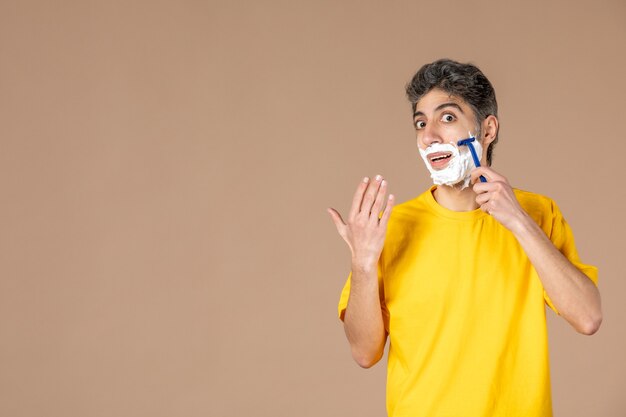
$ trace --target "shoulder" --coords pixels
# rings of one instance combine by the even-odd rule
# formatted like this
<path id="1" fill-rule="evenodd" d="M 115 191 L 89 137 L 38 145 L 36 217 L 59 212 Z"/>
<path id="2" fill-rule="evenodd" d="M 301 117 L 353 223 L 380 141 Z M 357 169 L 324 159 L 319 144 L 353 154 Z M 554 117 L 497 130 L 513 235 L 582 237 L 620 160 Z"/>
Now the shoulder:
<path id="1" fill-rule="evenodd" d="M 427 193 L 430 193 L 430 190 L 414 198 L 398 204 L 394 206 L 390 218 L 390 222 L 397 223 L 402 223 L 413 222 L 421 215 L 429 211 L 429 205 L 427 199 Z"/>
<path id="2" fill-rule="evenodd" d="M 520 205 L 529 212 L 551 212 L 554 208 L 555 204 L 552 199 L 544 195 L 523 190 L 518 189 L 514 189 L 514 192 Z"/>
<path id="3" fill-rule="evenodd" d="M 518 189 L 514 189 L 516 197 L 520 205 L 544 230 L 550 228 L 555 218 L 561 216 L 560 210 L 554 200 L 547 196 L 531 192 Z"/>
<path id="4" fill-rule="evenodd" d="M 427 199 L 427 195 L 428 191 L 414 198 L 395 205 L 394 206 L 389 219 L 387 232 L 386 245 L 390 244 L 393 241 L 401 241 L 414 235 L 416 230 L 423 226 L 424 222 L 428 221 L 430 209 Z"/>

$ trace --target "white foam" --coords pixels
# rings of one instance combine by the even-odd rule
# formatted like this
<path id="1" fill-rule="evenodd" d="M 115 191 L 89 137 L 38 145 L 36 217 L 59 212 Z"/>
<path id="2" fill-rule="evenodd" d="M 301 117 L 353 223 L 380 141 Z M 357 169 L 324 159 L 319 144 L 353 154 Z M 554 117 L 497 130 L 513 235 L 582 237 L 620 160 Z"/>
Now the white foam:
<path id="1" fill-rule="evenodd" d="M 469 147 L 466 145 L 459 147 L 455 143 L 435 143 L 431 145 L 425 150 L 418 148 L 420 153 L 433 180 L 434 184 L 452 186 L 463 182 L 461 189 L 468 187 L 470 180 L 470 172 L 475 166 Z M 426 155 L 436 152 L 451 152 L 452 154 L 448 163 L 444 169 L 438 170 L 433 169 Z M 479 158 L 482 156 L 482 145 L 476 140 L 472 143 Z"/>

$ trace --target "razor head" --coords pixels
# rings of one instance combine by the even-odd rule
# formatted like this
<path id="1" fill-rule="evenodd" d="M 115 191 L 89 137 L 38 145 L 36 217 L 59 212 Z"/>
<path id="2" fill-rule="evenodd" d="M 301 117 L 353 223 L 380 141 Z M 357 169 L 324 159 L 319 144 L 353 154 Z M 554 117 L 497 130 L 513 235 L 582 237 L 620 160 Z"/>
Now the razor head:
<path id="1" fill-rule="evenodd" d="M 459 146 L 465 146 L 469 144 L 470 143 L 475 141 L 475 137 L 471 136 L 473 137 L 471 137 L 464 139 L 458 141 L 457 144 Z"/>

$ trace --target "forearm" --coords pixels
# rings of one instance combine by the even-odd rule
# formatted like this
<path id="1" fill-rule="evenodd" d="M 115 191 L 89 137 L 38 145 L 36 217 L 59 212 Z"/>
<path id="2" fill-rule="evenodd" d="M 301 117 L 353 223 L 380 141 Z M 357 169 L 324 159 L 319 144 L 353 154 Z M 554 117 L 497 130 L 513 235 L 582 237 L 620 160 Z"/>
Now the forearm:
<path id="1" fill-rule="evenodd" d="M 344 327 L 354 358 L 361 367 L 370 367 L 382 357 L 386 338 L 379 295 L 377 265 L 382 252 L 388 223 L 395 199 L 391 193 L 386 199 L 387 182 L 378 174 L 372 182 L 367 176 L 361 181 L 353 198 L 353 202 L 347 222 L 344 222 L 340 214 L 332 208 L 328 209 L 339 233 L 349 246 L 352 254 L 352 276 L 350 286 L 350 293 L 344 316 Z"/>
<path id="2" fill-rule="evenodd" d="M 544 288 L 560 315 L 568 321 L 578 332 L 589 335 L 595 333 L 599 327 L 602 320 L 601 303 L 599 291 L 593 282 L 577 268 L 557 249 L 539 226 L 527 215 L 522 215 L 517 223 L 517 227 L 512 230 L 538 274 Z"/>
<path id="3" fill-rule="evenodd" d="M 351 348 L 353 358 L 361 367 L 368 368 L 378 362 L 383 355 L 386 338 L 379 295 L 378 281 L 376 265 L 364 267 L 353 262 L 350 294 L 344 318 L 344 329 Z"/>

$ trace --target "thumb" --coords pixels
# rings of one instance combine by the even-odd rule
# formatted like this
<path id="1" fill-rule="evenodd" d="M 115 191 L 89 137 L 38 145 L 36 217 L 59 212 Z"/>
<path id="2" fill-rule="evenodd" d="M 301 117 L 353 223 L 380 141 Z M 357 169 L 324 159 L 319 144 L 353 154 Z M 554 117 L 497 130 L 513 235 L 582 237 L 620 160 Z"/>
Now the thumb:
<path id="1" fill-rule="evenodd" d="M 341 227 L 345 226 L 345 223 L 342 218 L 340 214 L 334 209 L 329 207 L 327 210 L 333 221 L 339 231 Z"/>

